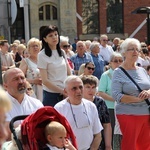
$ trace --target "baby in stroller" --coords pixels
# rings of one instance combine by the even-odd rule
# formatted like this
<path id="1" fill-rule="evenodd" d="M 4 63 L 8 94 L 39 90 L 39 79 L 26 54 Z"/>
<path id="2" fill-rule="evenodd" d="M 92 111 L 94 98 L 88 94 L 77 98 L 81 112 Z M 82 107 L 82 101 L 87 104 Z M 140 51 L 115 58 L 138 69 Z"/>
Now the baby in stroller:
<path id="1" fill-rule="evenodd" d="M 12 142 L 11 144 L 11 148 L 10 150 L 51 150 L 57 150 L 56 147 L 58 147 L 58 150 L 61 150 L 62 148 L 70 150 L 76 150 L 77 146 L 75 137 L 73 132 L 66 118 L 63 116 L 52 107 L 50 106 L 46 106 L 39 109 L 34 113 L 26 117 L 23 121 L 21 125 L 21 129 L 20 130 L 16 132 L 13 125 L 12 127 L 11 125 L 13 121 L 10 124 L 10 128 L 13 134 L 14 138 L 16 142 Z M 59 142 L 64 144 L 60 145 L 59 146 Z M 18 116 L 19 120 L 22 116 Z M 14 118 L 15 122 L 18 119 Z M 7 149 L 3 149 L 5 150 L 9 150 L 8 147 Z M 61 139 L 66 139 L 64 140 L 59 140 Z M 18 135 L 21 133 L 21 136 Z M 17 145 L 17 147 L 14 146 Z"/>
<path id="2" fill-rule="evenodd" d="M 66 138 L 67 134 L 66 128 L 61 124 L 59 122 L 53 121 L 49 123 L 45 128 L 45 135 L 48 142 L 48 144 L 45 144 L 48 146 L 47 150 L 65 150 L 63 149 L 70 150 L 76 150 L 76 149 L 71 143 L 69 140 L 69 139 Z"/>

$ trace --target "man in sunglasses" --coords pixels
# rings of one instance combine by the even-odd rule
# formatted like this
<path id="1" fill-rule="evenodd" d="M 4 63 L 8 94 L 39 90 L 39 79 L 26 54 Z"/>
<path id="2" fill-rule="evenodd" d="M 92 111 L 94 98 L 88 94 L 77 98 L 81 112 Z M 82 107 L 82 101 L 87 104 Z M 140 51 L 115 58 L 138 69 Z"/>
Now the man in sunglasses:
<path id="1" fill-rule="evenodd" d="M 114 51 L 113 50 L 111 46 L 109 45 L 108 44 L 108 36 L 104 34 L 100 36 L 100 54 L 103 58 L 105 62 L 105 65 L 109 65 L 108 64 L 110 60 L 110 58 Z"/>
<path id="2" fill-rule="evenodd" d="M 77 140 L 78 150 L 88 150 L 90 149 L 97 150 L 100 144 L 101 140 L 101 131 L 103 128 L 101 124 L 98 116 L 98 112 L 96 107 L 94 103 L 87 100 L 83 98 L 83 83 L 79 76 L 71 75 L 65 80 L 65 87 L 64 91 L 68 96 L 67 98 L 60 102 L 55 105 L 54 108 L 63 115 L 64 115 L 70 124 L 72 128 Z"/>

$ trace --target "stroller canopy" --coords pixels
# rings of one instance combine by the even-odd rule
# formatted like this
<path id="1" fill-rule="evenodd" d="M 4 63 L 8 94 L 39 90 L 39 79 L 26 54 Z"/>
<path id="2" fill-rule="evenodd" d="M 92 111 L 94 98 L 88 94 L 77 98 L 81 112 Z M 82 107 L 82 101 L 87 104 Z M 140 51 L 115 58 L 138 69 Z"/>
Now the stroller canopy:
<path id="1" fill-rule="evenodd" d="M 49 122 L 53 121 L 57 121 L 61 123 L 65 127 L 67 131 L 67 135 L 68 137 L 71 141 L 73 145 L 77 148 L 76 140 L 73 132 L 69 124 L 69 123 L 66 118 L 54 109 L 54 108 L 50 106 L 46 106 L 39 109 L 34 113 L 25 118 L 21 125 L 22 141 L 23 146 L 25 150 L 37 150 L 41 149 L 42 150 L 45 146 L 47 142 L 45 136 L 44 131 L 45 127 Z"/>

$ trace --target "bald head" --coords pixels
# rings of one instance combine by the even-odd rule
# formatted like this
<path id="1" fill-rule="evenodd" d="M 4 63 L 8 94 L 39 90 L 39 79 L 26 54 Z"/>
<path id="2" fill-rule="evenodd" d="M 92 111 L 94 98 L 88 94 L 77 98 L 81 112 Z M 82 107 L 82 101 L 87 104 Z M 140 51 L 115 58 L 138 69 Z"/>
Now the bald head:
<path id="1" fill-rule="evenodd" d="M 16 95 L 18 94 L 16 93 L 21 94 L 25 93 L 26 89 L 26 81 L 25 76 L 21 69 L 17 68 L 12 68 L 8 70 L 7 70 L 3 76 L 3 84 L 5 88 L 8 92 L 10 94 L 13 96 L 16 94 Z"/>
<path id="2" fill-rule="evenodd" d="M 24 76 L 24 74 L 21 69 L 17 68 L 12 68 L 8 69 L 4 74 L 3 77 L 3 81 L 5 84 L 8 80 L 10 76 L 12 76 L 17 73 L 22 73 Z"/>

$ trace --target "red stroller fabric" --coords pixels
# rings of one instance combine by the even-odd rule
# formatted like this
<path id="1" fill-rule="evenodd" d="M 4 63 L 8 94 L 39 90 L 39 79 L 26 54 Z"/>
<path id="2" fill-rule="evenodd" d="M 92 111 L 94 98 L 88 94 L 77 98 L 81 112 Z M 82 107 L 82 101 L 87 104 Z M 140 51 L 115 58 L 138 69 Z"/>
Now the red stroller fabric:
<path id="1" fill-rule="evenodd" d="M 43 149 L 47 142 L 44 133 L 44 129 L 47 124 L 52 121 L 57 121 L 64 125 L 67 131 L 68 137 L 72 142 L 73 145 L 77 148 L 76 140 L 73 132 L 66 118 L 54 109 L 54 108 L 50 106 L 46 106 L 44 107 L 39 109 L 34 113 L 28 116 L 28 117 L 24 119 L 23 123 L 21 125 L 22 141 L 23 145 L 23 149 L 28 150 L 36 150 Z"/>

